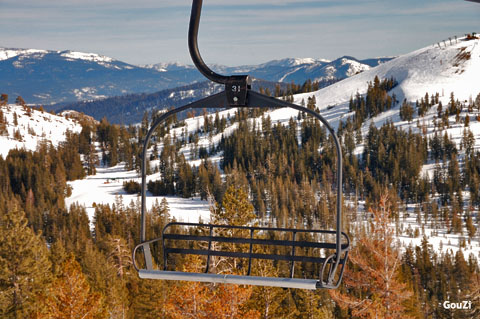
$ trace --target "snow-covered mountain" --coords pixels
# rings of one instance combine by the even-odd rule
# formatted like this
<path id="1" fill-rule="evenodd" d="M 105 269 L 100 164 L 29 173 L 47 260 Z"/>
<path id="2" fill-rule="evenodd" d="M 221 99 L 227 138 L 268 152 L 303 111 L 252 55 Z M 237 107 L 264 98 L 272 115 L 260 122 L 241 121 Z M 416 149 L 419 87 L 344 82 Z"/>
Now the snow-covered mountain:
<path id="1" fill-rule="evenodd" d="M 90 100 L 136 92 L 153 92 L 170 87 L 177 86 L 181 80 L 167 76 L 162 72 L 152 69 L 143 68 L 122 62 L 106 56 L 96 54 L 71 51 L 52 51 L 28 49 L 12 49 L 0 48 L 0 91 L 9 95 L 13 99 L 20 95 L 27 103 L 50 104 L 65 101 Z"/>
<path id="2" fill-rule="evenodd" d="M 313 80 L 336 79 L 344 79 L 367 70 L 392 59 L 393 58 L 383 58 L 363 60 L 358 60 L 352 57 L 346 56 L 328 62 L 324 61 L 316 61 L 312 63 L 298 65 L 290 72 L 280 79 L 281 81 L 288 82 L 292 81 L 297 82 L 297 79 L 302 78 L 310 78 Z"/>
<path id="3" fill-rule="evenodd" d="M 0 156 L 6 157 L 10 149 L 18 149 L 35 150 L 40 142 L 50 143 L 55 146 L 65 140 L 67 131 L 75 133 L 79 133 L 82 128 L 78 121 L 75 114 L 54 115 L 47 112 L 34 109 L 28 107 L 14 104 L 8 104 L 0 107 L 1 114 L 3 118 L 0 123 Z"/>
<path id="4" fill-rule="evenodd" d="M 368 84 L 374 77 L 385 78 L 395 77 L 399 84 L 394 90 L 398 100 L 405 98 L 414 101 L 427 93 L 432 94 L 437 92 L 444 97 L 448 97 L 453 90 L 457 98 L 465 100 L 478 93 L 477 76 L 479 72 L 479 52 L 478 39 L 468 40 L 460 37 L 457 42 L 450 44 L 432 45 L 395 58 L 383 58 L 360 60 L 346 56 L 332 61 L 308 58 L 291 58 L 271 61 L 263 64 L 232 67 L 212 65 L 213 70 L 227 74 L 248 73 L 256 78 L 287 82 L 293 81 L 300 83 L 308 78 L 315 80 L 338 78 L 347 78 L 315 93 L 318 106 L 322 108 L 329 106 L 344 104 L 358 92 L 365 93 Z M 68 51 L 60 51 L 0 49 L 0 89 L 13 97 L 20 94 L 28 102 L 48 103 L 57 99 L 64 100 L 89 100 L 114 95 L 136 92 L 148 92 L 150 88 L 172 85 L 176 87 L 181 83 L 191 83 L 204 78 L 193 66 L 176 63 L 167 63 L 144 67 L 137 67 L 101 55 Z M 165 98 L 162 94 L 162 105 L 173 105 L 182 104 L 178 94 L 171 91 Z M 148 94 L 142 96 L 141 112 L 152 107 L 144 103 L 145 99 L 159 102 L 157 97 L 148 98 Z M 125 115 L 132 114 L 131 106 L 120 104 L 118 112 Z M 204 95 L 190 92 L 185 103 Z M 310 93 L 296 97 L 298 103 Z M 96 115 L 85 109 L 79 110 L 91 115 Z M 167 100 L 171 93 L 174 101 Z"/>
<path id="5" fill-rule="evenodd" d="M 52 51 L 32 49 L 22 49 L 0 48 L 0 93 L 6 93 L 14 98 L 20 94 L 28 103 L 42 104 L 46 105 L 57 103 L 89 100 L 134 93 L 151 93 L 164 89 L 177 87 L 206 80 L 193 66 L 176 63 L 161 63 L 153 65 L 136 66 L 105 56 L 94 53 L 88 53 L 72 51 Z M 258 65 L 231 67 L 216 65 L 210 66 L 218 72 L 226 74 L 236 74 L 247 73 L 257 78 L 277 82 L 291 82 L 302 83 L 308 79 L 317 80 L 337 78 L 344 78 L 390 59 L 390 58 L 364 60 L 360 61 L 350 57 L 345 57 L 332 61 L 308 58 L 303 59 L 293 58 L 272 61 Z"/>
<path id="6" fill-rule="evenodd" d="M 175 71 L 182 70 L 190 69 L 194 69 L 196 68 L 192 65 L 188 65 L 177 62 L 166 62 L 168 63 L 163 63 L 151 64 L 143 65 L 142 67 L 154 69 L 161 72 Z"/>
<path id="7" fill-rule="evenodd" d="M 392 59 L 391 57 L 378 58 L 362 60 L 358 60 L 353 57 L 345 56 L 332 61 L 323 59 L 305 58 L 289 58 L 278 60 L 274 60 L 257 65 L 246 65 L 234 67 L 230 67 L 216 64 L 209 65 L 213 70 L 222 74 L 248 74 L 256 78 L 277 82 L 284 82 L 288 83 L 293 82 L 300 84 L 308 79 L 322 81 L 322 80 L 343 79 L 376 66 Z M 186 65 L 178 63 L 160 63 L 146 66 L 164 72 L 172 72 L 192 73 L 197 70 L 191 65 Z"/>
<path id="8" fill-rule="evenodd" d="M 459 38 L 456 42 L 451 44 L 431 45 L 401 56 L 358 74 L 315 92 L 317 106 L 324 108 L 328 106 L 341 105 L 347 103 L 351 97 L 357 93 L 364 94 L 367 89 L 367 83 L 372 82 L 376 75 L 381 79 L 393 77 L 399 84 L 391 91 L 397 96 L 397 100 L 401 101 L 405 98 L 409 101 L 415 102 L 427 93 L 432 94 L 439 93 L 441 98 L 449 98 L 452 91 L 461 102 L 476 96 L 480 91 L 479 77 L 480 73 L 480 39 Z M 297 102 L 305 98 L 307 94 L 297 96 Z"/>
<path id="9" fill-rule="evenodd" d="M 171 64 L 160 64 L 148 66 L 156 69 L 160 72 L 178 77 L 183 77 L 184 81 L 188 81 L 188 78 L 197 76 L 202 82 L 148 94 L 127 95 L 85 102 L 55 106 L 50 107 L 55 110 L 62 109 L 74 109 L 95 117 L 98 121 L 105 116 L 112 122 L 125 124 L 139 122 L 145 110 L 149 110 L 153 108 L 174 107 L 183 105 L 220 91 L 223 88 L 211 82 L 204 82 L 205 78 L 192 66 L 175 63 Z M 271 61 L 257 66 L 244 66 L 232 68 L 218 65 L 211 65 L 210 67 L 220 73 L 227 74 L 248 74 L 254 77 L 253 89 L 257 91 L 259 87 L 268 88 L 272 93 L 276 83 L 280 82 L 282 88 L 292 81 L 302 83 L 307 79 L 320 80 L 320 88 L 329 85 L 337 79 L 348 77 L 362 72 L 391 59 L 392 58 L 383 58 L 359 61 L 351 57 L 343 57 L 333 61 L 322 60 L 309 58 L 303 59 L 287 59 Z M 259 80 L 271 77 L 272 81 Z"/>

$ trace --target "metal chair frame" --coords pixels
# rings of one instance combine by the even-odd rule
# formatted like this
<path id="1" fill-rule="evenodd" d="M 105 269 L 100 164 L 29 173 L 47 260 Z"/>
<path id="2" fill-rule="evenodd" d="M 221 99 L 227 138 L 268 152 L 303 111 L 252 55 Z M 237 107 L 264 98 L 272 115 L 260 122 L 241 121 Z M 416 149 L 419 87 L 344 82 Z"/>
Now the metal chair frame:
<path id="1" fill-rule="evenodd" d="M 205 63 L 199 54 L 197 39 L 202 4 L 203 0 L 193 0 L 189 29 L 188 44 L 191 57 L 196 67 L 204 76 L 213 81 L 225 85 L 225 91 L 213 95 L 169 111 L 161 115 L 152 125 L 145 138 L 142 155 L 141 224 L 140 244 L 136 246 L 133 252 L 134 265 L 139 274 L 140 278 L 226 283 L 308 289 L 327 288 L 337 288 L 341 281 L 350 249 L 348 236 L 341 231 L 342 211 L 342 155 L 341 146 L 334 130 L 325 118 L 313 110 L 255 92 L 251 90 L 251 80 L 248 75 L 240 75 L 226 76 L 215 73 Z M 336 230 L 315 230 L 238 226 L 185 223 L 168 223 L 162 231 L 162 237 L 147 241 L 145 233 L 146 221 L 146 181 L 147 151 L 150 140 L 155 129 L 172 115 L 189 109 L 208 108 L 231 108 L 229 107 L 250 108 L 274 108 L 289 107 L 309 114 L 319 120 L 327 129 L 332 136 L 335 144 L 337 156 L 337 167 Z M 189 273 L 167 270 L 168 254 L 199 255 L 207 256 L 205 273 Z M 290 278 L 279 278 L 251 276 L 251 267 L 252 261 L 258 259 L 290 261 Z M 208 273 L 210 264 L 210 256 L 215 256 L 231 258 L 248 258 L 248 268 L 246 276 Z M 294 268 L 295 262 L 309 262 L 322 264 L 321 271 L 319 278 L 311 279 L 294 278 Z M 198 236 L 183 234 L 172 234 L 167 232 L 173 225 L 188 227 L 207 227 L 210 235 Z M 290 254 L 263 254 L 253 253 L 253 245 L 264 245 L 287 246 L 292 248 Z M 150 245 L 161 240 L 164 257 L 164 270 L 154 270 Z M 306 248 L 335 249 L 335 253 L 324 257 L 295 256 L 295 247 Z M 296 241 L 295 235 L 299 233 L 305 233 L 331 235 L 335 236 L 335 243 L 323 242 Z M 231 252 L 212 250 L 212 242 L 245 244 L 249 246 L 249 252 Z M 254 238 L 254 231 L 273 232 L 288 232 L 292 234 L 292 240 L 270 240 Z M 197 249 L 175 248 L 166 245 L 167 240 L 202 242 L 208 243 L 208 249 Z M 213 230 L 218 228 L 248 230 L 250 237 L 229 237 L 214 235 Z M 136 252 L 141 247 L 144 253 L 146 269 L 139 269 L 136 263 Z"/>

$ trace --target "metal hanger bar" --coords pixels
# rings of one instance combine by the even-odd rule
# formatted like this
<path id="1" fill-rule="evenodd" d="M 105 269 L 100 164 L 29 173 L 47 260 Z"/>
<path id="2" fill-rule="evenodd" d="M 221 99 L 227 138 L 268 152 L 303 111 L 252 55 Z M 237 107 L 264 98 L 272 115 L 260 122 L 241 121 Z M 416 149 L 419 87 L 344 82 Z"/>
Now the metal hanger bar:
<path id="1" fill-rule="evenodd" d="M 141 278 L 213 282 L 309 289 L 324 288 L 338 288 L 344 271 L 349 249 L 349 237 L 341 231 L 342 191 L 342 152 L 340 143 L 333 129 L 325 118 L 313 110 L 251 91 L 251 80 L 248 75 L 225 76 L 216 73 L 207 66 L 200 55 L 197 39 L 203 0 L 193 0 L 189 27 L 188 40 L 189 51 L 193 61 L 198 70 L 206 77 L 211 80 L 225 85 L 225 91 L 169 111 L 157 118 L 147 133 L 143 144 L 142 161 L 141 218 L 141 243 L 135 247 L 132 253 L 133 263 Z M 319 280 L 307 280 L 291 278 L 270 278 L 250 276 L 223 275 L 204 273 L 203 274 L 153 270 L 153 263 L 149 245 L 161 239 L 146 241 L 146 173 L 148 144 L 156 128 L 170 116 L 188 109 L 203 108 L 226 108 L 230 107 L 272 108 L 289 107 L 310 114 L 324 124 L 334 140 L 337 153 L 337 192 L 336 215 L 336 230 L 309 230 L 239 226 L 210 225 L 187 223 L 170 223 L 165 226 L 162 233 L 162 245 L 164 253 L 164 269 L 167 265 L 168 253 L 207 255 L 207 273 L 211 256 L 218 256 L 238 258 L 248 258 L 248 275 L 251 271 L 251 262 L 252 258 L 291 261 L 290 276 L 293 277 L 295 261 L 305 261 L 323 264 Z M 176 234 L 165 234 L 166 229 L 172 225 L 203 227 L 209 227 L 209 236 L 195 236 Z M 200 241 L 208 241 L 208 250 L 176 248 L 166 247 L 165 239 Z M 335 234 L 335 243 L 318 243 L 303 241 L 296 241 L 295 233 L 308 233 Z M 292 247 L 290 255 L 263 254 L 252 253 L 252 244 L 263 245 L 275 245 Z M 295 255 L 295 247 L 335 249 L 335 253 L 324 258 L 301 256 Z M 222 242 L 231 242 L 249 245 L 249 253 L 211 250 L 213 241 Z M 264 231 L 279 231 L 292 232 L 292 240 L 285 241 L 253 238 L 255 230 Z M 250 239 L 233 237 L 213 236 L 213 228 L 242 229 L 250 231 Z M 141 247 L 144 253 L 146 269 L 139 270 L 135 261 L 136 250 Z M 336 277 L 337 267 L 341 267 L 340 274 Z M 346 243 L 342 244 L 342 235 L 346 238 Z"/>
<path id="2" fill-rule="evenodd" d="M 221 75 L 213 71 L 206 65 L 201 56 L 199 51 L 197 37 L 198 39 L 198 34 L 202 5 L 203 0 L 193 0 L 188 34 L 188 45 L 190 54 L 193 61 L 198 70 L 206 77 L 212 81 L 217 83 L 226 84 L 229 77 L 227 76 Z"/>

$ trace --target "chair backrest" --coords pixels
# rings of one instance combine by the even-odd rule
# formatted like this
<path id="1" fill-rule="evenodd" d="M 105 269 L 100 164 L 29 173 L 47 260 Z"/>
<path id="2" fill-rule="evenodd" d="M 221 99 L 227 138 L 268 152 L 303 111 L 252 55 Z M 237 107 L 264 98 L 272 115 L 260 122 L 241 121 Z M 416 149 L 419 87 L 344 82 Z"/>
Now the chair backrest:
<path id="1" fill-rule="evenodd" d="M 335 236 L 337 231 L 331 230 L 314 230 L 279 228 L 221 225 L 175 222 L 166 225 L 163 231 L 162 240 L 164 270 L 168 270 L 168 259 L 170 254 L 193 255 L 206 256 L 205 274 L 210 270 L 210 256 L 245 259 L 247 268 L 242 270 L 248 276 L 252 274 L 252 260 L 270 260 L 290 262 L 289 271 L 289 277 L 294 278 L 295 262 L 311 263 L 323 265 L 336 248 Z M 342 233 L 344 240 L 341 250 L 346 250 L 350 244 L 347 234 Z M 179 228 L 173 226 L 180 226 L 184 229 L 183 233 L 170 232 Z M 185 232 L 186 228 L 195 227 L 195 234 Z M 312 240 L 299 240 L 299 237 L 308 237 Z M 306 250 L 311 254 L 298 254 Z M 229 249 L 224 251 L 226 243 Z"/>

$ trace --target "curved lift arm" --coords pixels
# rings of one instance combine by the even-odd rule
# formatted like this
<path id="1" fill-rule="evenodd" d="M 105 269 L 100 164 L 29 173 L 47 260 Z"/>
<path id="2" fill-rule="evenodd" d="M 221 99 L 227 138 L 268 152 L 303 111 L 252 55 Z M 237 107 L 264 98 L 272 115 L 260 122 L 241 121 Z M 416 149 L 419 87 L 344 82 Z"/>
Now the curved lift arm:
<path id="1" fill-rule="evenodd" d="M 146 178 L 147 152 L 150 140 L 156 128 L 168 118 L 175 114 L 189 109 L 206 108 L 221 108 L 236 107 L 259 108 L 274 108 L 289 107 L 310 114 L 321 122 L 327 129 L 333 138 L 335 144 L 337 156 L 337 172 L 336 176 L 337 182 L 335 246 L 337 252 L 326 259 L 332 264 L 325 283 L 322 278 L 316 283 L 316 288 L 336 288 L 340 283 L 349 250 L 349 245 L 342 245 L 342 233 L 341 229 L 342 219 L 342 152 L 339 140 L 334 130 L 325 118 L 318 113 L 305 107 L 294 104 L 258 93 L 251 90 L 249 75 L 242 75 L 226 76 L 218 74 L 208 68 L 201 57 L 198 49 L 197 38 L 202 4 L 203 0 L 193 0 L 189 30 L 189 48 L 192 59 L 196 66 L 203 75 L 215 82 L 225 84 L 225 91 L 216 94 L 169 111 L 163 114 L 153 123 L 146 136 L 143 145 L 141 173 L 142 177 L 141 198 L 141 243 L 134 249 L 134 256 L 137 248 L 142 247 L 144 252 L 146 271 L 153 271 L 153 265 L 149 244 L 155 240 L 146 241 Z M 334 281 L 338 265 L 342 266 L 338 280 Z M 209 279 L 196 281 L 213 281 Z M 236 278 L 245 276 L 232 276 Z M 222 282 L 234 282 L 235 280 Z M 346 255 L 342 258 L 343 252 Z"/>
<path id="2" fill-rule="evenodd" d="M 202 4 L 203 0 L 193 0 L 189 27 L 188 36 L 188 44 L 189 50 L 192 60 L 199 71 L 206 77 L 212 81 L 218 83 L 222 84 L 226 84 L 228 77 L 223 75 L 218 74 L 210 69 L 205 63 L 202 58 L 199 52 L 198 45 L 198 35 L 199 25 L 201 13 Z"/>

